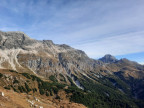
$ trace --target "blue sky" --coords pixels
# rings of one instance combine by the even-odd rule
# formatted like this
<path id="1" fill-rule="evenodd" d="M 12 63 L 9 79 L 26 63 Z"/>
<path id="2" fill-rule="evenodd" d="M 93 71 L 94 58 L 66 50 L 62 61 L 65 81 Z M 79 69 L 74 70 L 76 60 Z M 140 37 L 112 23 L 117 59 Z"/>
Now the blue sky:
<path id="1" fill-rule="evenodd" d="M 89 57 L 94 58 L 98 58 L 103 56 L 106 54 L 111 54 L 119 58 L 123 58 L 125 57 L 140 63 L 144 63 L 144 13 L 143 15 L 144 9 L 144 0 L 0 0 L 0 30 L 5 31 L 23 31 L 32 38 L 40 40 L 46 39 L 51 40 L 58 44 L 67 44 L 77 49 L 81 49 L 87 53 Z"/>

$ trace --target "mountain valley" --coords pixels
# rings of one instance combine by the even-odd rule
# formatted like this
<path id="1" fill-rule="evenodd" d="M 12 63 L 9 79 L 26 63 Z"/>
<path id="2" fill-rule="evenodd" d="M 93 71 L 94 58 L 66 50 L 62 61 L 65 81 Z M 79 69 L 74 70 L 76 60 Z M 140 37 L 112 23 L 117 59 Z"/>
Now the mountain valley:
<path id="1" fill-rule="evenodd" d="M 123 58 L 119 60 L 112 55 L 108 54 L 101 58 L 97 60 L 88 57 L 83 51 L 75 49 L 67 45 L 63 44 L 61 45 L 55 44 L 50 40 L 38 40 L 32 39 L 22 32 L 4 32 L 0 31 L 0 92 L 5 94 L 5 96 L 0 95 L 0 107 L 5 108 L 27 108 L 31 107 L 42 108 L 99 108 L 143 108 L 144 104 L 144 66 L 136 62 Z"/>

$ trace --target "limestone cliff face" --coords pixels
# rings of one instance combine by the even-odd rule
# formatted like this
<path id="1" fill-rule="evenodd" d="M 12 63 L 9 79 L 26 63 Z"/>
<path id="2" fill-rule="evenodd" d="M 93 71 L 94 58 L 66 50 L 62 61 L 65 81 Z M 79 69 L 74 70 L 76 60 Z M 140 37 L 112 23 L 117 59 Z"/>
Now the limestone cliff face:
<path id="1" fill-rule="evenodd" d="M 19 48 L 24 49 L 29 49 L 25 47 L 32 45 L 38 41 L 31 39 L 25 34 L 21 32 L 0 32 L 0 48 L 3 49 L 14 49 L 12 48 L 17 49 Z"/>
<path id="2" fill-rule="evenodd" d="M 51 75 L 55 75 L 59 81 L 60 77 L 59 74 L 62 74 L 64 78 L 65 76 L 66 82 L 70 81 L 66 78 L 69 77 L 75 82 L 73 83 L 79 83 L 77 79 L 77 77 L 79 77 L 83 74 L 87 74 L 87 72 L 94 71 L 96 67 L 101 65 L 103 64 L 101 61 L 90 59 L 83 51 L 74 49 L 69 46 L 64 44 L 62 45 L 58 45 L 54 44 L 51 40 L 46 40 L 40 41 L 29 38 L 27 35 L 21 32 L 0 32 L 0 68 L 6 68 L 15 70 L 30 71 L 34 72 L 36 74 L 43 76 L 47 78 Z"/>
<path id="3" fill-rule="evenodd" d="M 71 83 L 70 79 L 79 87 L 83 89 L 82 85 L 79 81 L 79 79 L 86 77 L 92 80 L 95 78 L 98 79 L 103 76 L 110 75 L 115 75 L 115 71 L 116 72 L 124 71 L 124 76 L 130 76 L 138 78 L 144 77 L 144 67 L 141 65 L 130 61 L 124 60 L 126 59 L 118 60 L 111 55 L 107 55 L 99 60 L 95 60 L 88 57 L 83 51 L 75 49 L 65 44 L 61 45 L 54 44 L 51 40 L 45 40 L 41 41 L 32 39 L 22 32 L 0 32 L 0 68 L 4 68 L 16 70 L 23 72 L 32 72 L 38 75 L 45 77 L 45 78 L 49 78 L 49 76 L 54 75 L 57 79 L 60 82 L 67 83 Z"/>

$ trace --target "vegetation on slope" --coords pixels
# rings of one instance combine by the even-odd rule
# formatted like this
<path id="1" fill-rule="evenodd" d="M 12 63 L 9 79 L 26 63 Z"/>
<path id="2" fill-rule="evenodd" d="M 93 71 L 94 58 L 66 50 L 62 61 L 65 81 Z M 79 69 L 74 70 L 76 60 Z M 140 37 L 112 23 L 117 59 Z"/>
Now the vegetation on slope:
<path id="1" fill-rule="evenodd" d="M 11 73 L 15 74 L 15 76 L 12 80 L 11 83 L 8 83 L 7 86 L 4 86 L 5 89 L 12 89 L 16 92 L 26 93 L 31 94 L 39 93 L 40 95 L 47 96 L 54 96 L 56 100 L 57 99 L 60 100 L 61 98 L 58 94 L 58 93 L 60 90 L 64 90 L 67 95 L 68 98 L 69 96 L 70 101 L 83 104 L 89 108 L 138 108 L 138 107 L 142 108 L 142 106 L 144 102 L 139 100 L 135 101 L 136 100 L 131 99 L 126 95 L 117 89 L 119 87 L 124 86 L 124 88 L 128 88 L 124 85 L 122 81 L 119 81 L 119 79 L 112 77 L 104 78 L 98 81 L 100 82 L 94 82 L 97 80 L 93 81 L 86 77 L 83 79 L 79 79 L 79 80 L 85 89 L 86 90 L 82 90 L 78 88 L 71 82 L 72 84 L 72 86 L 70 86 L 58 83 L 52 75 L 51 80 L 54 82 L 51 82 L 45 81 L 38 77 L 37 76 L 26 73 L 20 73 L 13 71 L 10 70 Z M 5 74 L 1 73 L 0 74 L 1 81 L 0 85 L 1 84 L 3 80 L 8 78 Z M 118 86 L 114 87 L 111 87 L 113 83 L 117 83 Z M 108 82 L 106 84 L 104 81 L 104 80 Z M 20 78 L 18 79 L 17 77 L 19 76 Z"/>

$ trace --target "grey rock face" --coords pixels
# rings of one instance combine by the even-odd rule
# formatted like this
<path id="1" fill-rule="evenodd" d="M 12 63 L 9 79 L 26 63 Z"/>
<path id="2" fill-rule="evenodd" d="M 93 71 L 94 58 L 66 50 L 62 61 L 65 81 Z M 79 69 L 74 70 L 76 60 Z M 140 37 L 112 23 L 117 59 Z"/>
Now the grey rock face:
<path id="1" fill-rule="evenodd" d="M 5 68 L 17 70 L 21 70 L 20 71 L 25 69 L 27 73 L 27 71 L 33 72 L 38 75 L 40 75 L 48 79 L 50 75 L 55 75 L 58 81 L 60 81 L 60 74 L 62 74 L 66 81 L 66 83 L 71 82 L 68 78 L 72 78 L 71 79 L 79 88 L 83 88 L 80 83 L 80 79 L 84 78 L 95 79 L 103 77 L 103 75 L 108 75 L 113 73 L 111 72 L 116 72 L 121 70 L 123 68 L 123 64 L 129 66 L 130 62 L 122 62 L 118 60 L 114 57 L 110 55 L 106 55 L 102 58 L 98 60 L 95 60 L 88 57 L 83 51 L 79 50 L 77 50 L 65 44 L 61 45 L 54 44 L 51 40 L 46 40 L 40 41 L 29 38 L 28 36 L 21 32 L 0 32 L 0 68 Z M 143 70 L 140 65 L 137 65 L 136 68 L 139 69 Z M 130 65 L 134 67 L 135 64 Z"/>
<path id="2" fill-rule="evenodd" d="M 31 39 L 25 34 L 21 32 L 0 32 L 0 48 L 5 49 L 5 48 L 8 49 L 13 49 L 14 48 L 15 49 L 20 48 L 25 49 L 25 46 L 31 45 L 37 41 L 32 39 Z"/>
<path id="3" fill-rule="evenodd" d="M 117 61 L 118 61 L 115 57 L 109 54 L 108 54 L 103 57 L 98 60 L 100 60 L 105 63 L 113 63 Z"/>
<path id="4" fill-rule="evenodd" d="M 16 70 L 18 66 L 13 66 L 16 65 L 15 62 L 24 68 L 28 68 L 37 74 L 43 76 L 47 78 L 48 77 L 51 75 L 55 75 L 58 77 L 59 74 L 62 73 L 66 79 L 67 81 L 67 76 L 68 76 L 72 79 L 75 84 L 76 84 L 80 81 L 77 79 L 76 81 L 73 77 L 74 75 L 79 77 L 82 75 L 80 74 L 86 73 L 91 71 L 95 71 L 95 68 L 100 65 L 102 64 L 102 62 L 97 60 L 90 59 L 83 51 L 79 50 L 77 50 L 69 46 L 64 44 L 60 45 L 55 44 L 50 40 L 46 40 L 40 41 L 29 38 L 27 35 L 21 32 L 0 32 L 0 49 L 4 51 L 7 50 L 8 50 L 9 54 L 13 53 L 14 55 L 16 50 L 18 52 L 16 56 L 17 57 L 9 57 L 9 59 L 13 62 L 9 62 L 8 58 L 6 61 L 10 63 L 9 64 L 13 63 L 11 67 L 16 67 Z M 80 85 L 79 83 L 77 86 Z M 12 51 L 10 50 L 13 49 Z"/>

